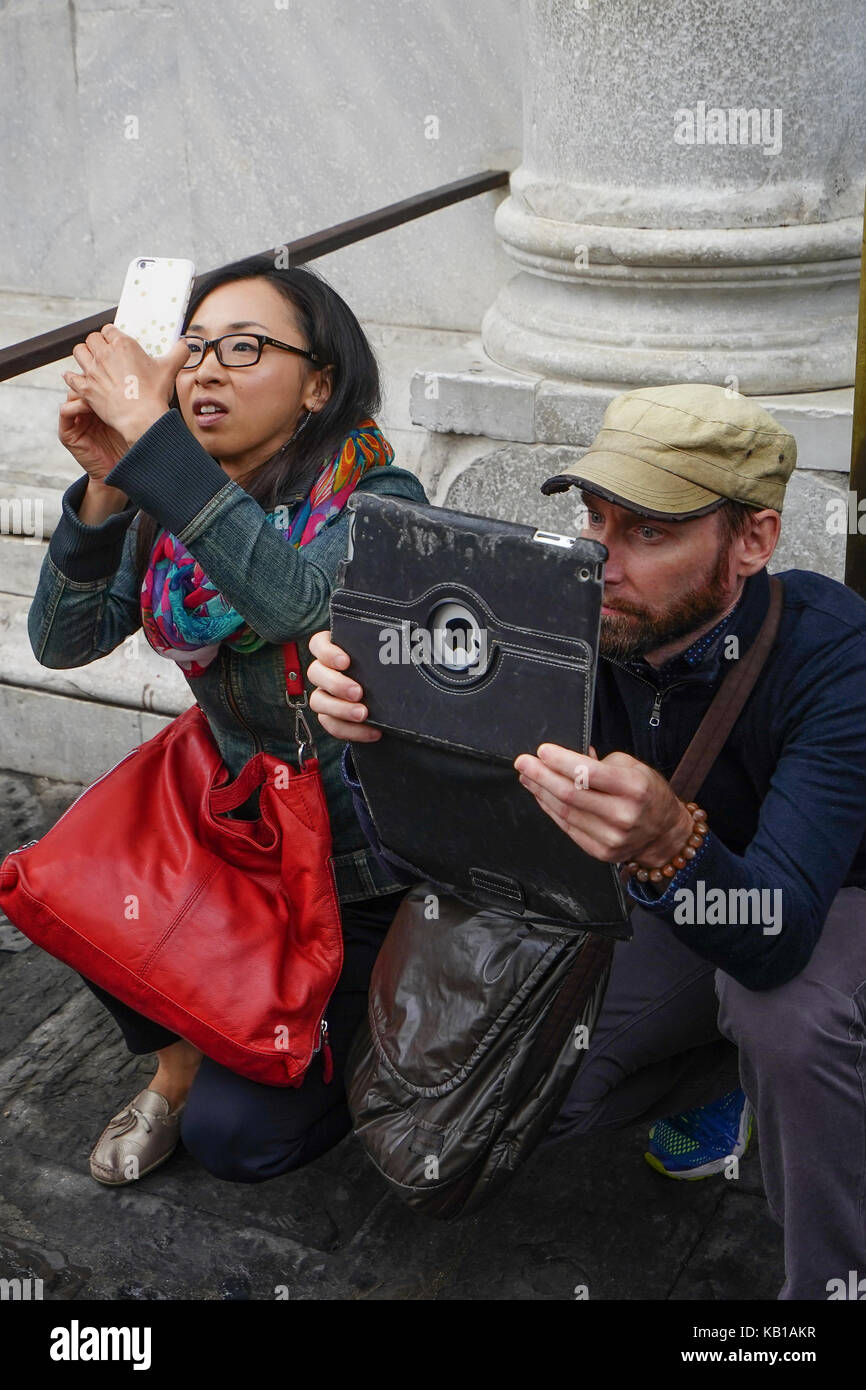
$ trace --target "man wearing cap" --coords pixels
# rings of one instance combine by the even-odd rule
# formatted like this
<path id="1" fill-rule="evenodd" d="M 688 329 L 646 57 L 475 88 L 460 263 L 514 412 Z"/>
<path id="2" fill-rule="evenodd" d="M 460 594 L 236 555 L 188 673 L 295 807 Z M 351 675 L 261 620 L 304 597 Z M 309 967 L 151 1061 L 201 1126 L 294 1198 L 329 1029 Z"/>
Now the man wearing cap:
<path id="1" fill-rule="evenodd" d="M 612 400 L 598 435 L 577 465 L 543 484 L 545 494 L 579 486 L 588 511 L 585 533 L 608 547 L 591 757 L 550 744 L 515 760 L 519 778 L 559 830 L 604 863 L 629 864 L 634 938 L 616 946 L 610 982 L 588 1054 L 547 1141 L 653 1119 L 649 1161 L 671 1176 L 692 1178 L 723 1170 L 735 1177 L 755 1107 L 767 1201 L 785 1233 L 785 1299 L 826 1299 L 856 1272 L 866 1276 L 866 602 L 840 583 L 804 570 L 783 572 L 784 602 L 778 637 L 738 721 L 700 790 L 700 819 L 676 798 L 668 781 L 729 668 L 753 643 L 769 605 L 768 565 L 778 539 L 785 487 L 797 460 L 795 440 L 753 401 L 710 384 L 635 389 Z M 341 672 L 349 660 L 322 632 L 311 640 L 312 707 L 328 731 L 351 742 L 375 739 L 358 685 Z"/>

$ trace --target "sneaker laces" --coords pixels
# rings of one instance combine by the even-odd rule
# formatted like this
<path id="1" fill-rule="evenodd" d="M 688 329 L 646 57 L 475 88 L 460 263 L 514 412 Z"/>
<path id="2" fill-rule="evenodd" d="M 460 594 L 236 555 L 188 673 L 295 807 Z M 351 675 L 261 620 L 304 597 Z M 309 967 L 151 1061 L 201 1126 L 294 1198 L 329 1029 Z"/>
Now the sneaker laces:
<path id="1" fill-rule="evenodd" d="M 720 1114 L 736 1096 L 737 1092 L 732 1091 L 711 1106 L 696 1107 L 673 1116 L 666 1117 L 666 1123 L 700 1142 L 709 1141 L 718 1141 L 721 1136 L 730 1137 L 729 1130 L 734 1127 L 732 1121 Z"/>

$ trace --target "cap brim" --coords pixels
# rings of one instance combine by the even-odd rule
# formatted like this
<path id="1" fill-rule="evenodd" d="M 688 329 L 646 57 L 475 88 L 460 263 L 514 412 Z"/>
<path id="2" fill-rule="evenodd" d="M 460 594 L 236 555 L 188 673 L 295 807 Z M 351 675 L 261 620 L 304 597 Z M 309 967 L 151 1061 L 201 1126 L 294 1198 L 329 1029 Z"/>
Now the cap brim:
<path id="1" fill-rule="evenodd" d="M 607 450 L 589 450 L 575 467 L 551 478 L 542 484 L 541 491 L 547 495 L 577 486 L 625 508 L 660 520 L 680 521 L 706 514 L 719 508 L 726 499 L 720 495 L 634 457 Z"/>

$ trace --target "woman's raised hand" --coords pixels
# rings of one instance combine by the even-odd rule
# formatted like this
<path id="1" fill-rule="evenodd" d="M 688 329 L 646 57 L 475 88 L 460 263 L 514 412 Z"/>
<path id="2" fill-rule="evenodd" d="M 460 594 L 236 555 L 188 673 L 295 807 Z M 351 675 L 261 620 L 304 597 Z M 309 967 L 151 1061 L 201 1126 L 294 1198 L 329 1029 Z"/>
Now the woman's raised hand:
<path id="1" fill-rule="evenodd" d="M 107 474 L 127 451 L 126 441 L 120 433 L 104 423 L 94 412 L 91 407 L 70 388 L 65 402 L 61 405 L 59 415 L 58 438 L 94 482 L 102 482 Z"/>
<path id="2" fill-rule="evenodd" d="M 100 331 L 89 334 L 84 342 L 75 345 L 72 354 L 81 371 L 62 373 L 69 390 L 85 402 L 102 422 L 124 440 L 124 452 L 160 417 L 168 411 L 176 376 L 188 359 L 189 351 L 182 339 L 160 359 L 149 356 L 135 339 L 123 333 L 114 324 L 106 324 Z"/>
<path id="3" fill-rule="evenodd" d="M 343 673 L 350 663 L 349 655 L 331 641 L 329 631 L 319 631 L 310 638 L 309 646 L 314 659 L 307 671 L 308 678 L 316 687 L 310 699 L 310 706 L 327 732 L 337 739 L 349 742 L 375 741 L 381 738 L 381 730 L 367 724 L 368 708 L 359 702 L 363 697 L 363 690 L 353 679 Z"/>

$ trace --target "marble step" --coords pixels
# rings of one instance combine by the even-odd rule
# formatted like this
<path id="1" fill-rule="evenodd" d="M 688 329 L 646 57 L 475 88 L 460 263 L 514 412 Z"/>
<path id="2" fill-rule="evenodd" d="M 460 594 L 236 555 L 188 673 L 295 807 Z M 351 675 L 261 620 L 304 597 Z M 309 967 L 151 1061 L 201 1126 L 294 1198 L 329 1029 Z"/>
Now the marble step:
<path id="1" fill-rule="evenodd" d="M 104 704 L 174 716 L 193 703 L 189 686 L 175 665 L 153 652 L 140 631 L 130 636 L 112 652 L 86 665 L 68 669 L 51 669 L 40 664 L 33 655 L 27 630 L 27 615 L 31 600 L 24 595 L 0 593 L 0 672 L 7 685 L 46 691 L 80 701 L 96 701 Z"/>
<path id="2" fill-rule="evenodd" d="M 168 717 L 147 711 L 56 694 L 49 691 L 0 683 L 0 764 L 7 772 L 21 772 L 65 782 L 88 784 L 119 761 L 128 751 L 159 732 L 169 721 Z"/>
<path id="3" fill-rule="evenodd" d="M 47 545 L 43 542 L 6 534 L 0 534 L 0 592 L 12 595 L 32 596 L 35 590 Z"/>
<path id="4" fill-rule="evenodd" d="M 9 771 L 26 772 L 63 781 L 88 783 L 120 759 L 128 750 L 153 734 L 194 701 L 188 685 L 175 666 L 154 654 L 139 631 L 106 656 L 81 667 L 55 671 L 40 664 L 33 655 L 27 629 L 27 616 L 46 546 L 3 535 L 0 539 L 0 716 L 0 765 Z"/>

